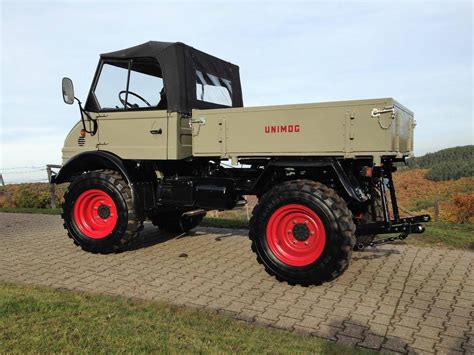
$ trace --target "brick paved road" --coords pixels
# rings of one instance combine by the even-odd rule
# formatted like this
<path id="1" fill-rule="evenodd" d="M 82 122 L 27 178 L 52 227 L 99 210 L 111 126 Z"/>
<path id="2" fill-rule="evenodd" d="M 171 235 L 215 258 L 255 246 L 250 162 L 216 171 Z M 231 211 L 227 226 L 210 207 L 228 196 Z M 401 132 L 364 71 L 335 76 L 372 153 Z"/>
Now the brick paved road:
<path id="1" fill-rule="evenodd" d="M 0 280 L 168 301 L 175 304 L 202 307 L 229 313 L 238 318 L 271 326 L 303 332 L 344 343 L 385 351 L 427 353 L 474 353 L 474 253 L 408 246 L 384 246 L 370 252 L 357 252 L 348 270 L 338 279 L 322 286 L 305 288 L 277 282 L 266 274 L 253 255 L 245 231 L 200 228 L 196 232 L 177 238 L 161 233 L 148 224 L 138 242 L 128 251 L 113 255 L 95 255 L 83 252 L 74 246 L 65 234 L 59 217 L 55 216 L 0 213 Z"/>

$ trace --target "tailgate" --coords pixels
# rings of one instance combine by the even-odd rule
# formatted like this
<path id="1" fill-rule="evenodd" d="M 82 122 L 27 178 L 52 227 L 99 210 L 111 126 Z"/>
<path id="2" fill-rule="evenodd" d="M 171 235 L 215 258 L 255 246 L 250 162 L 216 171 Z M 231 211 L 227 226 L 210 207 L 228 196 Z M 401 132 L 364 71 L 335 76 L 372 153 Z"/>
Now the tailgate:
<path id="1" fill-rule="evenodd" d="M 414 116 L 413 112 L 412 112 L 394 100 L 394 104 L 395 124 L 392 124 L 391 130 L 392 144 L 392 150 L 401 154 L 411 156 L 413 155 L 413 149 L 414 129 L 415 125 Z"/>

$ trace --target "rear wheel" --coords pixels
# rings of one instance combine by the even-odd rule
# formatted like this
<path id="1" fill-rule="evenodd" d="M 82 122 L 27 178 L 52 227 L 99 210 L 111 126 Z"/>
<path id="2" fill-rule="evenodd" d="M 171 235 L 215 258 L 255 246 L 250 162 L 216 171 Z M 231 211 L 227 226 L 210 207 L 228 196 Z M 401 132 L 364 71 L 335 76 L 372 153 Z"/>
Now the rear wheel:
<path id="1" fill-rule="evenodd" d="M 250 231 L 249 235 L 252 242 L 252 250 L 256 253 L 258 261 L 264 265 L 267 271 L 278 279 L 289 283 L 302 285 L 319 284 L 337 277 L 347 268 L 355 242 L 355 226 L 352 220 L 352 215 L 343 199 L 333 190 L 322 184 L 306 180 L 297 180 L 280 184 L 263 195 L 259 203 L 255 208 L 250 223 Z"/>
<path id="2" fill-rule="evenodd" d="M 156 226 L 165 231 L 171 233 L 183 233 L 189 231 L 194 228 L 198 226 L 204 218 L 205 214 L 203 214 L 192 216 L 182 216 L 185 211 L 179 210 L 180 211 L 165 212 L 157 214 L 152 217 L 152 223 Z"/>
<path id="3" fill-rule="evenodd" d="M 84 250 L 96 253 L 107 253 L 118 251 L 138 235 L 142 222 L 136 218 L 133 208 L 130 188 L 121 175 L 111 170 L 89 172 L 78 176 L 70 185 L 64 196 L 63 212 L 62 217 L 64 221 L 64 225 L 73 241 Z"/>

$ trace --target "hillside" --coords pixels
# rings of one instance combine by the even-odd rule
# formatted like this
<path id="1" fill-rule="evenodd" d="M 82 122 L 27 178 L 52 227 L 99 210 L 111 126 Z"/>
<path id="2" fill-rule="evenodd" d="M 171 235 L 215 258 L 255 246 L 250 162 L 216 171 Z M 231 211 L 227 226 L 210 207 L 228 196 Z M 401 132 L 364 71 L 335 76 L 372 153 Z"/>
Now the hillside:
<path id="1" fill-rule="evenodd" d="M 416 214 L 427 213 L 434 216 L 434 207 L 437 200 L 439 207 L 439 220 L 443 222 L 462 223 L 474 223 L 474 177 L 463 177 L 456 180 L 438 181 L 434 181 L 426 178 L 430 171 L 427 169 L 410 169 L 397 172 L 393 175 L 397 193 L 398 203 L 405 212 L 411 212 Z"/>
<path id="2" fill-rule="evenodd" d="M 426 173 L 426 179 L 434 181 L 439 181 L 456 180 L 463 177 L 474 177 L 474 145 L 468 145 L 466 146 L 462 146 L 444 149 L 433 153 L 428 153 L 420 157 L 416 157 L 408 160 L 408 164 L 406 167 L 400 166 L 401 170 L 422 168 L 423 169 L 429 169 Z"/>

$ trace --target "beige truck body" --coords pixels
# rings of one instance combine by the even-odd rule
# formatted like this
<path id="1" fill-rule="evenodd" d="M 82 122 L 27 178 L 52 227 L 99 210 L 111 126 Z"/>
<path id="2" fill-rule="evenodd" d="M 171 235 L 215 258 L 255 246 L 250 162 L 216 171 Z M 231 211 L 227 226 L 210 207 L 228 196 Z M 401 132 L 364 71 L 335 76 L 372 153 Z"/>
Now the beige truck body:
<path id="1" fill-rule="evenodd" d="M 92 137 L 88 135 L 83 139 L 78 139 L 82 125 L 78 123 L 67 137 L 63 151 L 63 162 L 67 160 L 78 153 L 89 150 L 104 150 L 115 154 L 124 159 L 153 160 L 175 160 L 190 157 L 217 157 L 236 161 L 240 158 L 249 157 L 293 156 L 338 156 L 347 158 L 366 157 L 373 157 L 375 165 L 379 165 L 382 157 L 409 157 L 413 155 L 413 136 L 415 123 L 413 113 L 391 98 L 273 106 L 193 110 L 191 118 L 185 118 L 176 113 L 150 110 L 140 111 L 122 111 L 94 114 L 98 121 L 98 133 Z M 157 130 L 161 130 L 161 134 L 150 134 Z"/>

